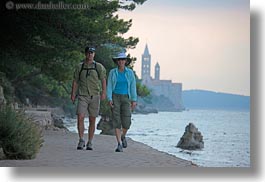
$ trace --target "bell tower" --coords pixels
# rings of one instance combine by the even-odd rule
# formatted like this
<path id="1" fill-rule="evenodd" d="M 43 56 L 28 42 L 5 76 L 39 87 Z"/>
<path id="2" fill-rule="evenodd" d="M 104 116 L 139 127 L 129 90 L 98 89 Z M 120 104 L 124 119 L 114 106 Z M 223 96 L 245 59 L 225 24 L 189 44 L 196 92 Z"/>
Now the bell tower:
<path id="1" fill-rule="evenodd" d="M 156 62 L 155 69 L 155 80 L 160 80 L 160 65 L 157 63 Z"/>
<path id="2" fill-rule="evenodd" d="M 151 54 L 150 56 L 148 48 L 147 44 L 146 44 L 144 52 L 142 55 L 142 66 L 141 77 L 143 81 L 149 81 L 151 78 L 150 72 L 151 68 Z"/>

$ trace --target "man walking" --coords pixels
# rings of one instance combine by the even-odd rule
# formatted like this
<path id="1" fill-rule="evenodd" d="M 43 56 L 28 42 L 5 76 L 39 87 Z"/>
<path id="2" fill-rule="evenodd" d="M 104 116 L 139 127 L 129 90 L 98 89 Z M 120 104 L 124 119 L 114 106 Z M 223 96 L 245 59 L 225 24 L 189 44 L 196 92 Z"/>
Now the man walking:
<path id="1" fill-rule="evenodd" d="M 85 58 L 76 68 L 74 73 L 74 77 L 72 87 L 71 99 L 74 104 L 77 95 L 78 96 L 77 115 L 77 123 L 79 138 L 79 142 L 77 148 L 78 150 L 82 150 L 85 146 L 84 133 L 84 119 L 87 113 L 89 117 L 88 140 L 86 146 L 86 150 L 93 150 L 92 145 L 92 141 L 94 136 L 95 128 L 95 124 L 96 118 L 99 113 L 100 104 L 100 100 L 104 100 L 106 96 L 106 71 L 103 65 L 94 61 L 95 51 L 95 47 L 85 47 Z M 78 95 L 76 94 L 78 90 Z"/>

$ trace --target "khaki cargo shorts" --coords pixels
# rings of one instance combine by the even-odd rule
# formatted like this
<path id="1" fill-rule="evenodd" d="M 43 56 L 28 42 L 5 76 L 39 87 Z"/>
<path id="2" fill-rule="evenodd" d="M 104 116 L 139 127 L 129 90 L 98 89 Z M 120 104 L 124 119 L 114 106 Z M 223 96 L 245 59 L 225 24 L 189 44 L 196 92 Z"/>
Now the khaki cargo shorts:
<path id="1" fill-rule="evenodd" d="M 112 108 L 113 122 L 113 127 L 116 128 L 120 129 L 121 127 L 127 129 L 129 129 L 131 125 L 131 104 L 128 95 L 113 94 L 113 98 L 112 96 L 114 107 Z"/>
<path id="2" fill-rule="evenodd" d="M 78 96 L 78 103 L 77 110 L 76 114 L 83 114 L 88 115 L 93 117 L 97 117 L 99 113 L 100 103 L 100 96 L 98 95 L 94 96 Z"/>

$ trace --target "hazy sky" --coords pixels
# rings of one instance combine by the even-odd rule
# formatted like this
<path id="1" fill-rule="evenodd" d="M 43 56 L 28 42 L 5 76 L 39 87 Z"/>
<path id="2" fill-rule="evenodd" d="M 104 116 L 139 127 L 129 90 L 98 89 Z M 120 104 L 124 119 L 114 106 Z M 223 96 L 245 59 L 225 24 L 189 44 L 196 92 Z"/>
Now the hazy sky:
<path id="1" fill-rule="evenodd" d="M 134 67 L 139 77 L 141 76 L 141 56 L 147 43 L 152 59 L 151 75 L 154 76 L 154 65 L 158 62 L 160 65 L 160 79 L 170 79 L 174 82 L 183 83 L 183 90 L 194 89 L 200 89 L 245 95 L 250 95 L 250 23 L 249 0 L 148 0 L 142 6 L 138 6 L 133 12 L 121 11 L 119 14 L 121 18 L 134 20 L 130 31 L 124 37 L 132 36 L 139 37 L 140 41 L 135 49 L 128 51 L 138 59 Z"/>

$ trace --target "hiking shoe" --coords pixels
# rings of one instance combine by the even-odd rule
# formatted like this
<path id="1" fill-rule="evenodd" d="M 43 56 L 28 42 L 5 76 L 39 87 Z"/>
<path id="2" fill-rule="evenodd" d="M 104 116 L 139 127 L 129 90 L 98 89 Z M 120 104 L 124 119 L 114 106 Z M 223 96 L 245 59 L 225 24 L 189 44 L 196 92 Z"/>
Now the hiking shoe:
<path id="1" fill-rule="evenodd" d="M 127 141 L 125 136 L 121 136 L 122 143 L 122 147 L 125 148 L 127 148 Z"/>
<path id="2" fill-rule="evenodd" d="M 79 139 L 79 144 L 78 142 L 77 150 L 83 150 L 83 149 L 85 146 L 85 141 L 83 139 Z"/>
<path id="3" fill-rule="evenodd" d="M 123 152 L 122 145 L 118 144 L 117 148 L 116 148 L 115 152 Z"/>
<path id="4" fill-rule="evenodd" d="M 86 149 L 87 150 L 93 150 L 92 145 L 92 143 L 91 142 L 87 142 Z"/>

